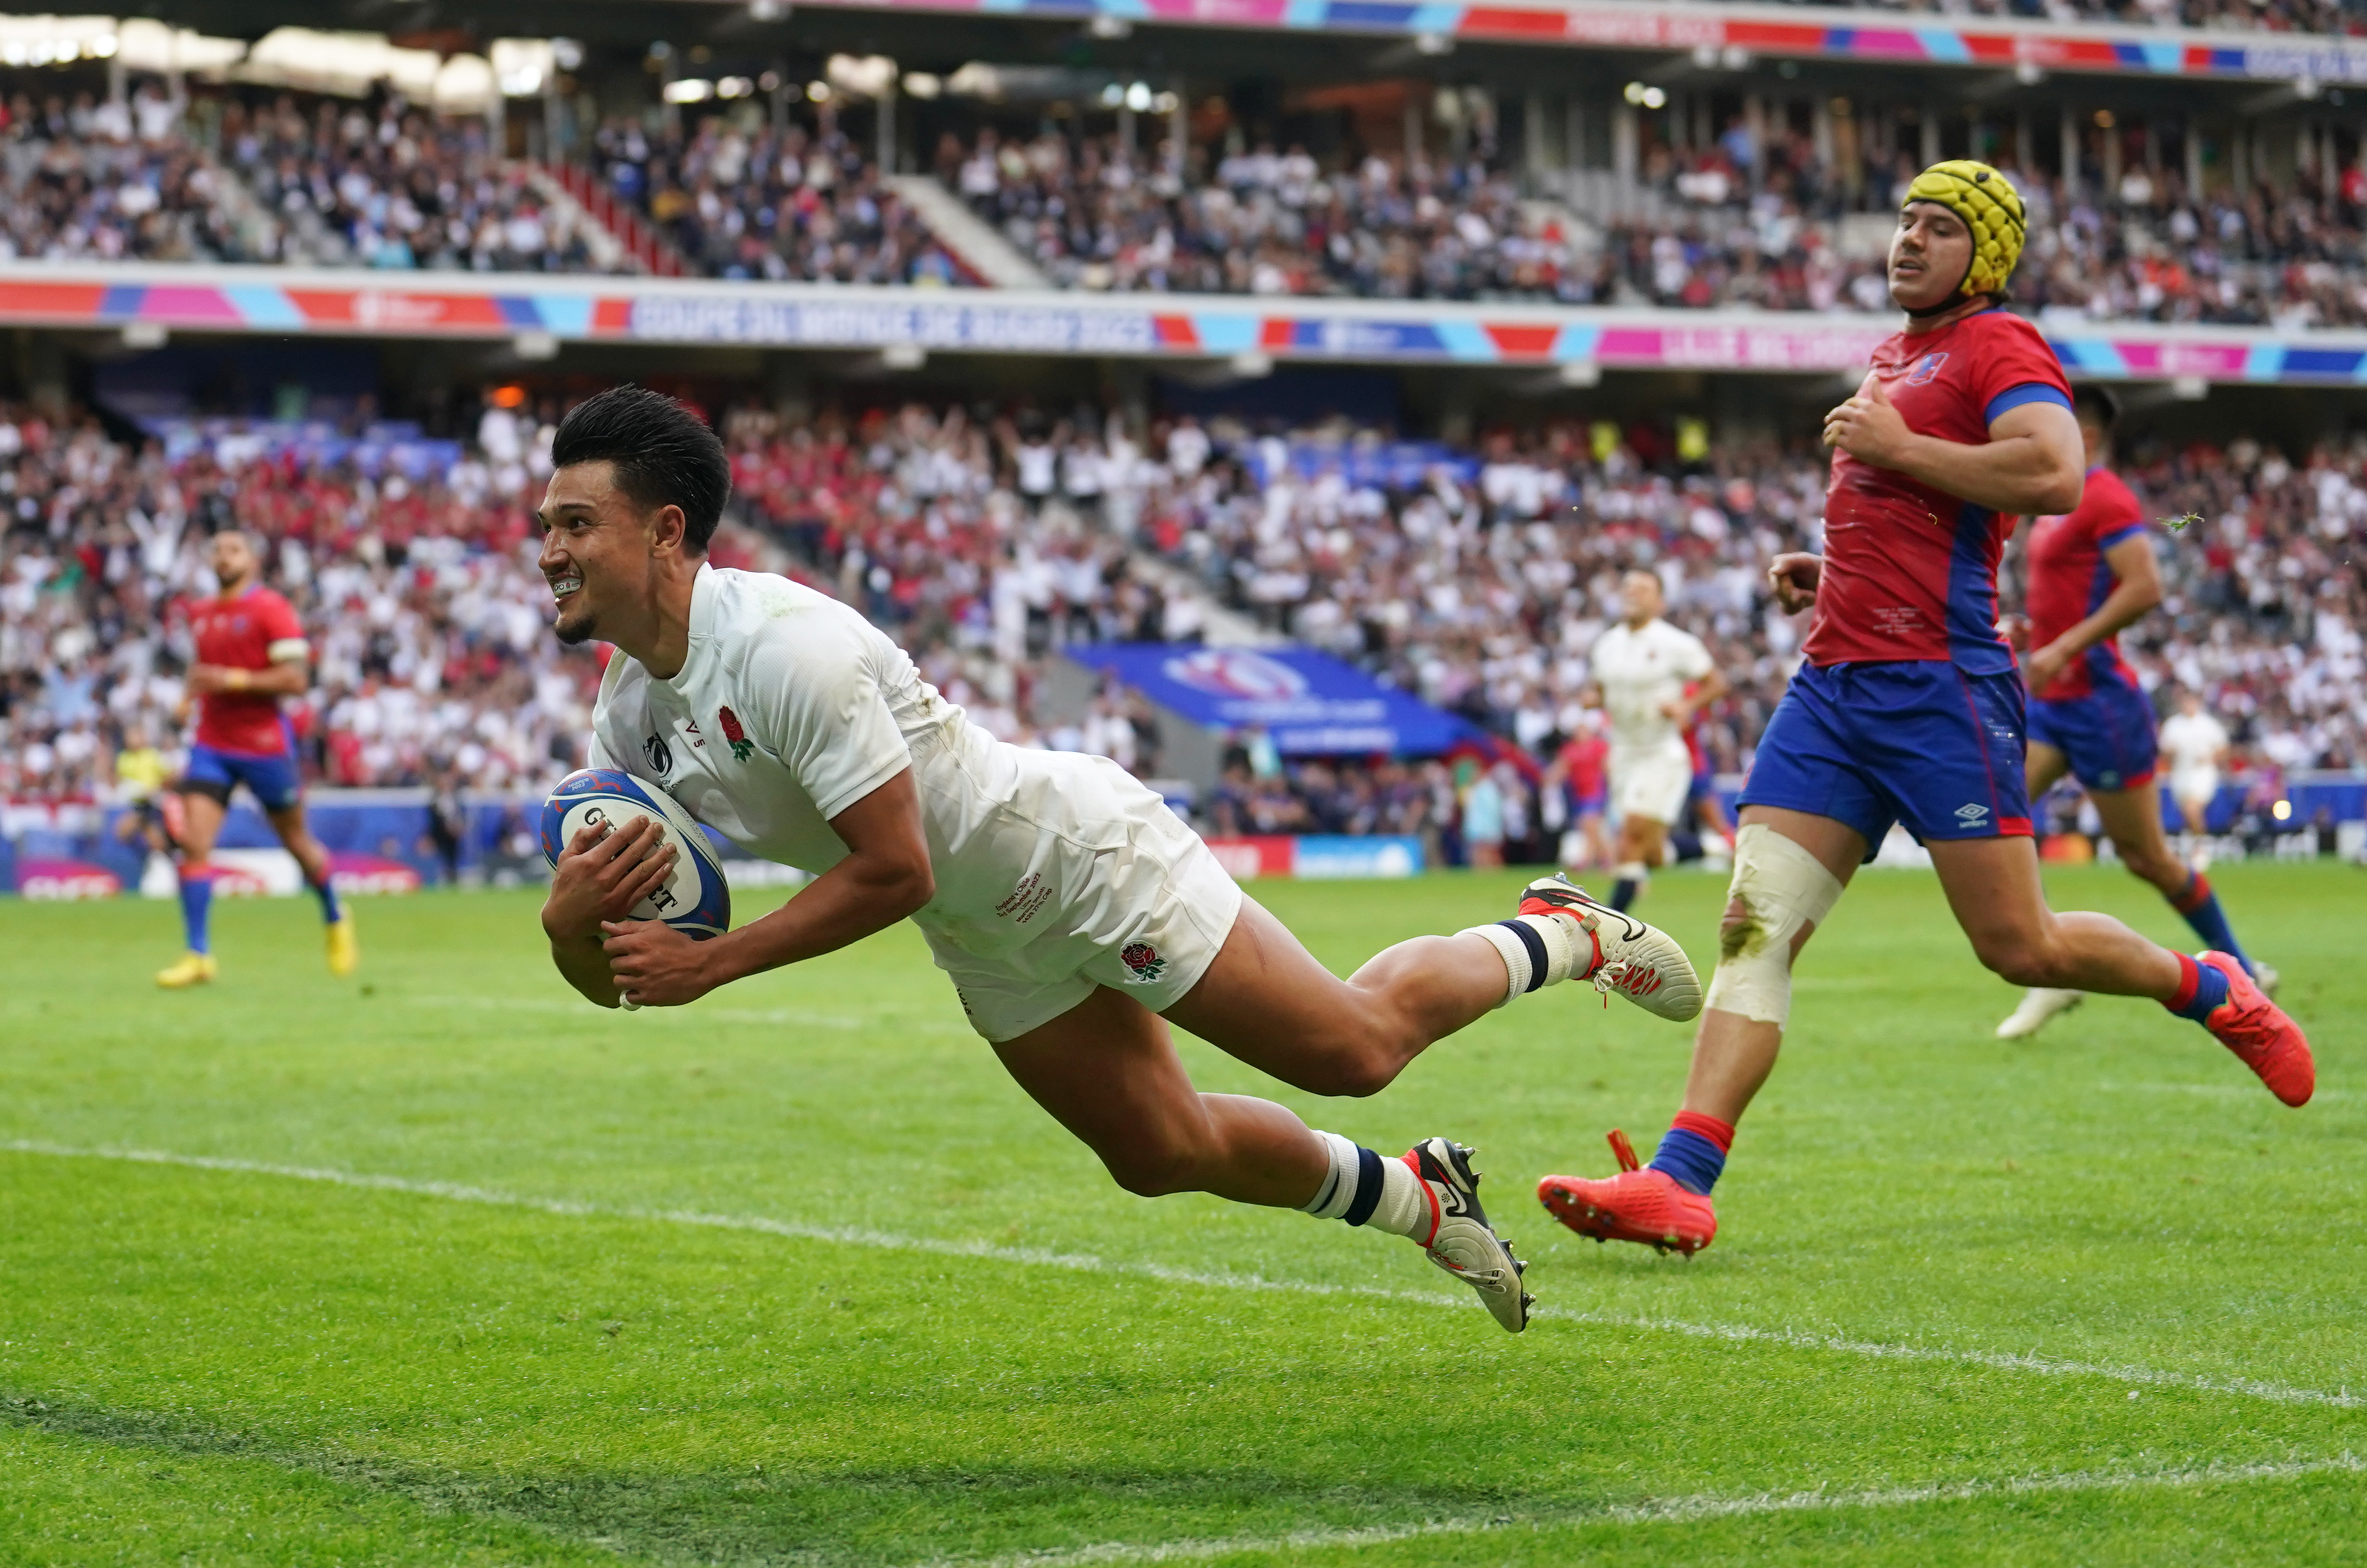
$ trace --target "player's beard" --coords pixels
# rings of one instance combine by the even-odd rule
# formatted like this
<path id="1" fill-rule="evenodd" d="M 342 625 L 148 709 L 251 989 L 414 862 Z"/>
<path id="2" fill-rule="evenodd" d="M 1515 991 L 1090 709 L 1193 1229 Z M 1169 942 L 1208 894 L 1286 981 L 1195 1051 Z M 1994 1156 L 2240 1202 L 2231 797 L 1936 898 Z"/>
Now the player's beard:
<path id="1" fill-rule="evenodd" d="M 592 639 L 596 632 L 596 613 L 585 603 L 586 590 L 579 589 L 570 603 L 558 606 L 553 627 L 557 639 L 565 646 L 576 646 Z"/>

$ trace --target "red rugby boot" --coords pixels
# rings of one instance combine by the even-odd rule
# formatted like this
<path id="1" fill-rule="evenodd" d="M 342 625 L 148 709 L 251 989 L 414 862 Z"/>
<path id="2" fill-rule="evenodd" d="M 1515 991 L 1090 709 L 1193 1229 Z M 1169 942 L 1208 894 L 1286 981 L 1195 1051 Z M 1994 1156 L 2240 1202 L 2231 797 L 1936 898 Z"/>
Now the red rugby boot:
<path id="1" fill-rule="evenodd" d="M 1640 1167 L 1625 1134 L 1614 1130 L 1608 1140 L 1623 1169 L 1607 1180 L 1549 1175 L 1539 1182 L 1538 1196 L 1547 1212 L 1570 1230 L 1601 1242 L 1616 1239 L 1648 1245 L 1664 1253 L 1674 1250 L 1688 1257 L 1711 1244 L 1718 1228 L 1711 1198 L 1690 1190 L 1666 1173 Z"/>
<path id="2" fill-rule="evenodd" d="M 2228 978 L 2228 998 L 2203 1021 L 2209 1032 L 2256 1073 L 2275 1097 L 2287 1106 L 2300 1107 L 2312 1098 L 2315 1086 L 2314 1057 L 2302 1029 L 2259 988 L 2237 959 L 2222 952 L 2209 951 L 2197 955 L 2196 962 L 2216 969 Z"/>

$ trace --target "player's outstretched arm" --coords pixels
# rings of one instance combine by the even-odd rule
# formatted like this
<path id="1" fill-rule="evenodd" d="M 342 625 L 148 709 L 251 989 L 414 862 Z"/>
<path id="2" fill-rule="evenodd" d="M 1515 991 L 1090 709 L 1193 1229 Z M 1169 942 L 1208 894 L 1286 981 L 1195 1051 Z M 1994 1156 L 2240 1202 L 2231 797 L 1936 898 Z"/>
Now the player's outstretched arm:
<path id="1" fill-rule="evenodd" d="M 2084 489 L 2085 450 L 2077 423 L 2067 407 L 2052 401 L 2033 401 L 2006 411 L 1989 424 L 1987 443 L 1963 444 L 1910 431 L 1878 378 L 1870 374 L 1857 393 L 1827 413 L 1823 442 L 1872 465 L 1898 471 L 1950 495 L 1996 512 L 2025 515 L 2067 513 L 2078 504 Z"/>
<path id="2" fill-rule="evenodd" d="M 850 853 L 790 901 L 765 917 L 708 942 L 697 942 L 660 921 L 625 922 L 614 916 L 605 924 L 605 960 L 617 991 L 639 1006 L 683 1005 L 731 980 L 835 951 L 918 912 L 934 895 L 934 883 L 916 785 L 909 766 L 829 822 Z"/>
<path id="3" fill-rule="evenodd" d="M 621 830 L 606 822 L 590 824 L 577 833 L 559 858 L 541 918 L 557 969 L 580 993 L 602 1007 L 617 1008 L 620 995 L 602 945 L 604 920 L 622 919 L 670 874 L 676 855 L 651 818 L 641 816 Z"/>

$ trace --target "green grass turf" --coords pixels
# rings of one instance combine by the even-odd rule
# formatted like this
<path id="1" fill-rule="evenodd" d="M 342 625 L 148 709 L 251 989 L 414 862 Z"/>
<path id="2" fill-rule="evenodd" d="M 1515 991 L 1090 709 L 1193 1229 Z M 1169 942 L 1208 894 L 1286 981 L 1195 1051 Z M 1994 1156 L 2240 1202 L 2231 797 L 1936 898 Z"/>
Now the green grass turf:
<path id="1" fill-rule="evenodd" d="M 2367 1473 L 2230 1473 L 2366 1455 L 2367 1251 L 2359 1229 L 2367 1059 L 2367 876 L 2350 867 L 2239 865 L 2214 872 L 2239 931 L 2286 974 L 2285 1002 L 2314 1033 L 2323 1088 L 2305 1111 L 2284 1111 L 2209 1039 L 2150 1004 L 2097 998 L 2032 1043 L 1990 1038 L 2014 995 L 1972 964 L 1928 875 L 1865 874 L 1805 960 L 1790 1045 L 1720 1188 L 1721 1238 L 1693 1263 L 1582 1242 L 1552 1225 L 1527 1193 L 1540 1173 L 1608 1170 L 1603 1130 L 1624 1124 L 1648 1147 L 1675 1103 L 1690 1033 L 1575 988 L 1528 1000 L 1440 1046 L 1373 1100 L 1317 1101 L 1187 1043 L 1203 1087 L 1263 1092 L 1384 1150 L 1438 1131 L 1474 1144 L 1548 1315 L 1515 1340 L 1400 1241 L 1196 1198 L 1130 1199 L 1002 1077 L 908 930 L 671 1013 L 603 1014 L 572 1001 L 541 956 L 527 895 L 365 901 L 361 981 L 329 980 L 307 905 L 239 902 L 218 911 L 219 986 L 165 996 L 147 977 L 176 948 L 170 905 L 0 906 L 0 1142 L 145 1150 L 465 1185 L 580 1213 L 183 1166 L 0 1151 L 0 1563 L 918 1562 L 1230 1542 L 1218 1562 L 2367 1562 Z M 1401 885 L 1260 885 L 1258 894 L 1342 971 L 1390 940 L 1500 915 L 1519 878 L 1442 875 Z M 2105 908 L 2191 945 L 2157 897 L 2101 867 L 2052 876 L 2057 904 Z M 1681 874 L 1657 883 L 1649 909 L 1707 959 L 1722 883 Z M 680 1224 L 666 1210 L 879 1231 L 939 1251 Z M 1156 1277 L 1157 1269 L 1350 1289 L 1331 1295 Z M 1825 1492 L 1824 1507 L 1707 1509 L 1701 1504 Z M 1102 1269 L 1027 1263 L 1025 1248 L 1098 1257 Z M 2111 1490 L 2050 1483 L 2071 1473 L 2145 1482 Z M 1704 1338 L 1664 1323 L 1762 1334 Z"/>

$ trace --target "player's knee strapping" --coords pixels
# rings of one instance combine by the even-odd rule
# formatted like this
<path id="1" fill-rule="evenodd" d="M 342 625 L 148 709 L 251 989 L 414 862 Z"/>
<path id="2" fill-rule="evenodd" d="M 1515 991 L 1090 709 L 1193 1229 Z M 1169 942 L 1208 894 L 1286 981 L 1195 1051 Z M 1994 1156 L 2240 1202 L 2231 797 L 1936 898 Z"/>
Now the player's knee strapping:
<path id="1" fill-rule="evenodd" d="M 1704 1005 L 1780 1026 L 1789 1019 L 1793 942 L 1803 930 L 1824 922 L 1843 886 L 1808 851 L 1761 823 L 1744 826 L 1737 835 L 1728 912 L 1721 928 L 1721 954 Z"/>

